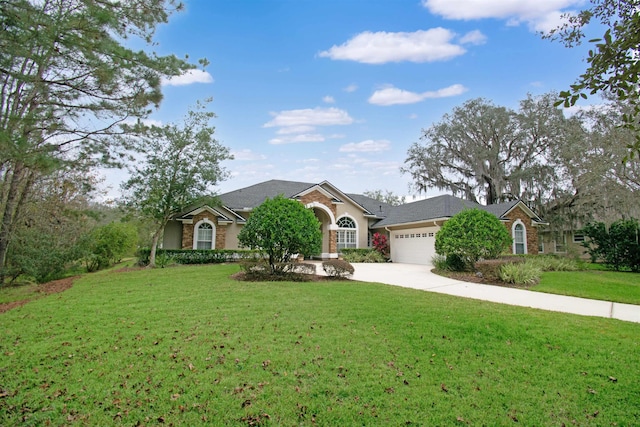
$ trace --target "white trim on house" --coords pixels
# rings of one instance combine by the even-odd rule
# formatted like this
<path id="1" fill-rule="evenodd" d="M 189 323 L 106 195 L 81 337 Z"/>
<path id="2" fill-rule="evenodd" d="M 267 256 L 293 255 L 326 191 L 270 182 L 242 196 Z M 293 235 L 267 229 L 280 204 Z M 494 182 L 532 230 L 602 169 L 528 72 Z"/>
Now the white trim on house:
<path id="1" fill-rule="evenodd" d="M 512 254 L 518 254 L 517 249 L 517 245 L 519 244 L 516 239 L 516 230 L 517 226 L 522 226 L 522 242 L 519 243 L 523 245 L 523 250 L 522 254 L 528 254 L 527 239 L 527 232 L 525 224 L 519 219 L 517 219 L 512 223 L 511 233 L 513 241 L 512 248 Z"/>
<path id="2" fill-rule="evenodd" d="M 197 244 L 198 246 L 198 230 L 200 226 L 204 223 L 208 224 L 212 226 L 212 235 L 211 248 L 208 249 L 215 249 L 216 235 L 216 226 L 213 222 L 206 218 L 199 221 L 194 225 L 193 236 L 193 249 L 198 249 Z"/>
<path id="3" fill-rule="evenodd" d="M 309 209 L 316 208 L 320 209 L 328 215 L 330 219 L 330 226 L 336 224 L 336 220 L 334 215 L 332 211 L 326 206 L 321 203 L 315 201 L 305 205 L 305 208 Z"/>
<path id="4" fill-rule="evenodd" d="M 350 244 L 348 236 L 353 232 L 354 248 L 358 248 L 359 244 L 359 227 L 358 222 L 351 214 L 345 213 L 338 218 L 336 222 L 337 229 L 336 234 L 336 247 L 339 253 L 340 251 L 340 233 L 343 232 L 344 234 L 344 242 L 342 243 Z M 346 218 L 353 222 L 355 227 L 343 228 L 338 223 L 345 218 Z M 350 245 L 345 248 L 352 248 Z"/>

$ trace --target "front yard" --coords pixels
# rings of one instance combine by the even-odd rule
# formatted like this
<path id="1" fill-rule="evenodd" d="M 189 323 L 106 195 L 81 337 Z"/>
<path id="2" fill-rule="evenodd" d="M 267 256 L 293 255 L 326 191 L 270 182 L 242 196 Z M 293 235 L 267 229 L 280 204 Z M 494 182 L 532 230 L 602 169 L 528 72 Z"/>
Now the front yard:
<path id="1" fill-rule="evenodd" d="M 48 295 L 0 315 L 0 425 L 147 425 L 163 423 L 169 425 L 333 425 L 631 425 L 640 424 L 640 371 L 639 324 L 513 307 L 390 286 L 346 281 L 301 283 L 285 282 L 240 282 L 229 279 L 239 268 L 233 264 L 119 272 L 103 272 L 85 276 L 63 293 Z"/>

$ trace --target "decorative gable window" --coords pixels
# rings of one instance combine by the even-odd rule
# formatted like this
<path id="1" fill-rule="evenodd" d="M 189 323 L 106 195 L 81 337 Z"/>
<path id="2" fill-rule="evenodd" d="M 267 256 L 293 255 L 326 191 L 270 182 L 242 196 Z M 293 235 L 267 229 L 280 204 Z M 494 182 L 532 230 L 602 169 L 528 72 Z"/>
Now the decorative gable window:
<path id="1" fill-rule="evenodd" d="M 194 249 L 214 249 L 214 228 L 211 223 L 202 221 L 196 224 L 194 235 Z"/>
<path id="2" fill-rule="evenodd" d="M 345 216 L 338 219 L 337 224 L 338 228 L 337 233 L 337 247 L 338 251 L 347 248 L 357 248 L 357 229 L 355 221 L 351 218 Z"/>

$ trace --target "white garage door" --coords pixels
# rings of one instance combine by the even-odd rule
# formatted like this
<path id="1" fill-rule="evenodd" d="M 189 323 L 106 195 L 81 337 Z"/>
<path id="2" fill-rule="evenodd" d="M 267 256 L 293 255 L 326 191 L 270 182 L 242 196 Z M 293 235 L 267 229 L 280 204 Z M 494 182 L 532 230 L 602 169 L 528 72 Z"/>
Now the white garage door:
<path id="1" fill-rule="evenodd" d="M 391 231 L 391 258 L 393 262 L 416 264 L 425 264 L 430 265 L 432 258 L 435 254 L 435 235 L 440 227 L 426 227 L 395 231 Z"/>

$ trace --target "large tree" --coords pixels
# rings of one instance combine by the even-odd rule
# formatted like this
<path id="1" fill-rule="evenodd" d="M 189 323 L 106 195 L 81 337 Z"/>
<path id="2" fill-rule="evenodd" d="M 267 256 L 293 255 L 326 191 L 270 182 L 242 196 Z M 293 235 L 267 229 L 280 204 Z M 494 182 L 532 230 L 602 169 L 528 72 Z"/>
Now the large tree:
<path id="1" fill-rule="evenodd" d="M 573 105 L 582 97 L 586 98 L 587 94 L 612 93 L 620 100 L 628 103 L 633 107 L 623 119 L 626 126 L 635 131 L 635 139 L 629 147 L 632 153 L 640 153 L 640 89 L 638 79 L 640 72 L 640 19 L 637 0 L 590 0 L 590 6 L 576 14 L 566 15 L 566 23 L 544 36 L 560 40 L 570 47 L 580 44 L 586 36 L 585 27 L 594 21 L 606 29 L 602 37 L 588 41 L 594 44 L 586 59 L 588 64 L 587 69 L 569 89 L 560 93 L 563 102 L 566 107 Z"/>
<path id="2" fill-rule="evenodd" d="M 162 56 L 131 48 L 130 38 L 151 45 L 156 25 L 167 21 L 170 14 L 182 6 L 174 0 L 135 0 L 118 2 L 101 0 L 2 0 L 0 4 L 0 195 L 0 280 L 3 275 L 7 252 L 20 211 L 38 179 L 55 171 L 69 167 L 77 171 L 86 170 L 97 163 L 113 163 L 118 151 L 112 136 L 120 131 L 117 125 L 128 119 L 148 115 L 150 106 L 159 104 L 161 97 L 161 79 L 181 74 L 193 66 L 173 56 Z"/>
<path id="3" fill-rule="evenodd" d="M 150 266 L 154 267 L 157 245 L 167 223 L 173 215 L 182 211 L 197 200 L 211 194 L 211 187 L 228 176 L 220 162 L 231 158 L 228 148 L 224 147 L 213 137 L 215 128 L 209 124 L 215 114 L 206 110 L 207 103 L 198 103 L 187 115 L 182 123 L 148 127 L 141 123 L 129 127 L 128 133 L 135 133 L 139 135 L 130 139 L 132 144 L 139 144 L 146 152 L 144 159 L 133 166 L 131 176 L 122 186 L 125 193 L 124 202 L 141 213 L 143 217 L 153 222 L 154 226 L 150 259 Z"/>
<path id="4" fill-rule="evenodd" d="M 518 198 L 529 199 L 540 193 L 549 191 L 556 177 L 554 166 L 549 154 L 554 152 L 558 146 L 568 145 L 576 125 L 564 117 L 561 110 L 553 106 L 556 94 L 547 94 L 539 97 L 529 96 L 520 103 L 520 109 L 516 111 L 496 105 L 484 99 L 473 99 L 454 109 L 451 114 L 446 114 L 441 121 L 422 131 L 422 143 L 415 143 L 410 147 L 403 172 L 411 175 L 414 188 L 420 191 L 436 188 L 473 201 L 484 201 L 487 205 Z"/>
<path id="5" fill-rule="evenodd" d="M 376 200 L 390 205 L 395 206 L 401 205 L 405 203 L 405 196 L 401 196 L 396 194 L 390 190 L 368 190 L 364 191 L 363 195 Z"/>

